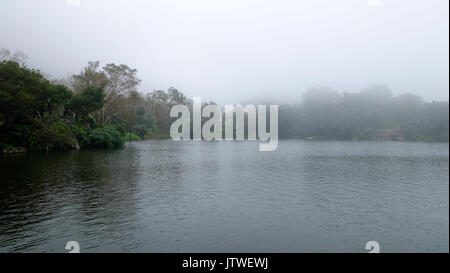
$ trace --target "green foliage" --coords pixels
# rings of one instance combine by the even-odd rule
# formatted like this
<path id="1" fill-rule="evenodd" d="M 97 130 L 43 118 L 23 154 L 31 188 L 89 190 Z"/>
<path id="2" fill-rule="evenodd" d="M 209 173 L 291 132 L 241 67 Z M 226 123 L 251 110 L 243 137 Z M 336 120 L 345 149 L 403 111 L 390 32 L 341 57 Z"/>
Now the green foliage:
<path id="1" fill-rule="evenodd" d="M 132 129 L 133 133 L 134 133 L 142 139 L 143 138 L 144 138 L 147 132 L 147 127 L 143 124 L 139 124 L 134 126 L 133 127 Z"/>
<path id="2" fill-rule="evenodd" d="M 144 138 L 147 139 L 155 138 L 155 137 L 159 136 L 159 128 L 155 125 L 147 129 L 147 131 Z"/>
<path id="3" fill-rule="evenodd" d="M 116 114 L 117 108 L 117 101 L 125 94 L 130 94 L 134 92 L 137 94 L 136 90 L 141 81 L 141 80 L 137 78 L 137 70 L 129 68 L 128 66 L 123 64 L 119 65 L 112 64 L 106 64 L 102 69 L 100 66 L 100 61 L 89 62 L 87 67 L 82 70 L 80 74 L 73 76 L 73 84 L 76 94 L 87 88 L 92 87 L 102 88 L 108 91 L 108 98 L 104 102 L 102 109 L 96 116 L 98 122 L 102 124 L 109 123 L 112 116 Z"/>
<path id="4" fill-rule="evenodd" d="M 33 70 L 12 61 L 0 62 L 0 141 L 16 146 L 26 146 L 35 149 L 42 149 L 48 147 L 54 147 L 58 149 L 64 149 L 73 146 L 70 130 L 66 125 L 59 122 L 60 119 L 54 115 L 59 108 L 63 108 L 72 95 L 71 91 L 61 85 L 52 85 L 38 70 Z"/>
<path id="5" fill-rule="evenodd" d="M 47 91 L 52 88 L 51 85 L 38 71 L 29 69 L 14 62 L 9 61 L 0 63 L 0 113 L 2 116 L 3 122 L 2 129 L 9 130 L 17 124 L 22 124 L 28 122 L 30 118 L 34 118 L 42 114 L 48 107 L 47 101 L 43 101 L 42 98 Z"/>
<path id="6" fill-rule="evenodd" d="M 66 106 L 72 97 L 73 93 L 66 87 L 62 85 L 58 85 L 48 84 L 48 86 L 41 92 L 39 98 L 38 96 L 38 101 L 43 101 L 43 107 L 44 111 L 51 115 L 56 111 L 57 111 L 60 106 Z"/>
<path id="7" fill-rule="evenodd" d="M 114 128 L 102 128 L 89 134 L 90 128 L 97 128 L 96 124 L 91 117 L 92 113 L 102 108 L 105 102 L 103 89 L 99 87 L 87 86 L 75 95 L 65 86 L 51 83 L 38 71 L 11 61 L 2 61 L 0 65 L 0 142 L 6 145 L 18 147 L 25 146 L 31 150 L 70 149 L 77 147 L 77 140 L 81 147 L 120 147 L 123 142 L 119 133 Z M 75 115 L 76 121 L 72 120 Z M 83 121 L 84 126 L 79 122 Z"/>
<path id="8" fill-rule="evenodd" d="M 157 135 L 152 137 L 146 138 L 149 139 L 171 139 L 171 136 L 169 135 Z"/>
<path id="9" fill-rule="evenodd" d="M 80 146 L 81 147 L 85 147 L 89 146 L 89 134 L 87 129 L 79 124 L 75 125 L 73 125 L 72 130 L 73 135 L 75 136 Z"/>
<path id="10" fill-rule="evenodd" d="M 109 127 L 106 127 L 102 128 L 96 129 L 90 132 L 89 137 L 89 147 L 94 148 L 119 148 L 123 147 L 123 139 L 122 139 L 120 134 L 115 128 Z"/>
<path id="11" fill-rule="evenodd" d="M 279 138 L 299 138 L 357 140 L 377 140 L 420 141 L 448 141 L 449 131 L 449 102 L 437 102 L 427 103 L 417 96 L 408 94 L 395 97 L 387 87 L 374 85 L 358 93 L 339 93 L 328 88 L 317 88 L 309 90 L 303 97 L 302 105 L 284 105 L 279 108 Z"/>
<path id="12" fill-rule="evenodd" d="M 123 139 L 125 142 L 128 141 L 142 141 L 142 138 L 139 136 L 133 133 L 127 133 L 123 138 Z"/>
<path id="13" fill-rule="evenodd" d="M 12 61 L 2 61 L 0 65 L 0 147 L 27 147 L 31 150 L 64 149 L 75 148 L 77 140 L 81 147 L 102 148 L 117 148 L 122 146 L 124 140 L 138 141 L 142 139 L 165 138 L 169 134 L 170 124 L 174 119 L 169 116 L 170 108 L 175 104 L 191 105 L 191 101 L 175 88 L 170 88 L 166 91 L 157 90 L 145 96 L 137 92 L 136 88 L 140 81 L 136 76 L 136 71 L 125 66 L 107 65 L 101 70 L 98 62 L 91 62 L 80 74 L 74 76 L 75 94 L 65 86 L 51 83 L 38 71 Z M 378 85 L 373 85 L 359 93 L 340 93 L 332 89 L 320 87 L 309 90 L 302 98 L 302 103 L 297 105 L 280 105 L 279 110 L 279 138 L 363 140 L 449 141 L 449 102 L 425 102 L 419 97 L 410 94 L 394 96 L 388 88 Z M 108 88 L 109 99 L 105 100 L 104 88 Z"/>
<path id="14" fill-rule="evenodd" d="M 49 124 L 45 129 L 44 134 L 44 138 L 40 140 L 45 140 L 46 144 L 48 144 L 50 149 L 72 149 L 76 146 L 76 142 L 72 134 L 69 126 L 60 121 L 56 121 Z"/>
<path id="15" fill-rule="evenodd" d="M 90 86 L 92 87 L 88 87 L 81 92 L 77 94 L 72 97 L 68 104 L 68 109 L 76 114 L 77 119 L 79 118 L 86 119 L 89 114 L 102 108 L 104 101 L 104 93 L 102 88 L 94 87 Z"/>

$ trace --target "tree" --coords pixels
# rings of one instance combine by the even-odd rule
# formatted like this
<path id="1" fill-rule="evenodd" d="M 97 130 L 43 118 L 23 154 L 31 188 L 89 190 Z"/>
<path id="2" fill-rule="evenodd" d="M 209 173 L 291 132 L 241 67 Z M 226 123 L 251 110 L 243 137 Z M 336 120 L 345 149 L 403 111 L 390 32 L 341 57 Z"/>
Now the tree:
<path id="1" fill-rule="evenodd" d="M 70 131 L 61 116 L 64 111 L 57 112 L 56 110 L 62 109 L 68 102 L 72 95 L 72 91 L 61 85 L 55 85 L 50 82 L 38 71 L 12 61 L 2 61 L 0 65 L 0 142 L 16 146 L 27 146 L 31 148 L 41 148 L 52 147 L 63 148 L 72 147 L 73 142 L 73 138 Z"/>
<path id="2" fill-rule="evenodd" d="M 170 97 L 165 91 L 161 90 L 156 90 L 151 93 L 149 98 L 150 106 L 153 115 L 156 119 L 157 126 L 159 127 L 161 133 L 166 134 L 164 133 L 169 133 L 170 123 L 169 125 L 170 119 Z"/>
<path id="3" fill-rule="evenodd" d="M 23 64 L 28 58 L 23 52 L 19 51 L 17 51 L 13 53 L 9 50 L 5 48 L 2 48 L 0 51 L 0 62 L 8 61 L 12 61 L 21 64 Z"/>
<path id="4" fill-rule="evenodd" d="M 167 92 L 169 98 L 169 103 L 171 107 L 177 105 L 188 105 L 189 101 L 183 93 L 172 87 L 170 87 Z"/>
<path id="5" fill-rule="evenodd" d="M 137 78 L 137 70 L 129 68 L 127 65 L 121 64 L 122 65 L 109 64 L 105 65 L 101 71 L 99 60 L 94 62 L 89 62 L 87 67 L 79 74 L 73 76 L 74 81 L 73 85 L 76 91 L 77 92 L 81 91 L 90 86 L 103 88 L 104 92 L 104 99 L 105 101 L 99 115 L 99 122 L 104 123 L 109 122 L 112 115 L 116 113 L 118 109 L 114 106 L 114 102 L 118 99 L 120 95 L 125 95 L 136 90 L 141 81 L 141 80 Z"/>
<path id="6" fill-rule="evenodd" d="M 46 108 L 45 111 L 52 115 L 55 110 L 58 110 L 58 107 L 67 105 L 73 94 L 71 90 L 70 90 L 66 87 L 62 85 L 54 85 L 49 83 L 46 88 L 45 88 L 41 94 L 41 98 L 40 99 L 44 103 Z"/>
<path id="7" fill-rule="evenodd" d="M 83 91 L 87 88 L 92 86 L 93 87 L 104 88 L 109 84 L 109 80 L 105 72 L 99 69 L 100 65 L 100 61 L 90 61 L 86 67 L 78 74 L 72 76 L 72 83 L 75 93 L 79 93 Z"/>
<path id="8" fill-rule="evenodd" d="M 17 124 L 23 123 L 35 117 L 41 117 L 46 108 L 44 103 L 39 98 L 43 98 L 43 93 L 49 88 L 50 84 L 39 72 L 20 65 L 16 62 L 10 61 L 5 61 L 0 63 L 0 112 L 3 118 L 3 124 L 4 128 L 10 128 Z"/>
<path id="9" fill-rule="evenodd" d="M 127 65 L 116 65 L 112 63 L 108 64 L 104 67 L 104 70 L 107 75 L 109 81 L 107 86 L 105 88 L 105 103 L 102 109 L 101 122 L 109 121 L 110 118 L 113 113 L 113 109 L 110 107 L 112 103 L 117 97 L 118 95 L 127 94 L 131 92 L 136 90 L 141 81 L 141 80 L 137 78 L 137 70 L 129 68 Z"/>
<path id="10" fill-rule="evenodd" d="M 129 94 L 128 98 L 128 102 L 127 126 L 127 132 L 133 131 L 133 127 L 136 123 L 136 110 L 135 112 L 137 100 L 139 100 L 140 96 L 140 94 L 136 91 L 131 91 Z M 130 136 L 131 138 L 131 133 Z"/>
<path id="11" fill-rule="evenodd" d="M 86 119 L 89 114 L 102 108 L 104 103 L 104 93 L 102 88 L 94 87 L 93 86 L 87 88 L 80 93 L 74 95 L 71 99 L 67 106 L 69 110 L 75 113 L 77 121 L 80 118 Z"/>

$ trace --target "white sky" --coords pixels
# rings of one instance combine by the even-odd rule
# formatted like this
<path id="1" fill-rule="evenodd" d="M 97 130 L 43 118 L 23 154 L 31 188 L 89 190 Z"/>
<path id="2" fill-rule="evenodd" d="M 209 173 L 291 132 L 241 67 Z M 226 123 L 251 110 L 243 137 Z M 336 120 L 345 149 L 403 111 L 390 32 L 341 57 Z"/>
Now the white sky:
<path id="1" fill-rule="evenodd" d="M 174 86 L 190 97 L 198 96 L 221 103 L 234 103 L 253 98 L 276 98 L 292 101 L 297 100 L 302 92 L 312 86 L 327 85 L 340 91 L 357 92 L 374 83 L 389 85 L 395 93 L 413 92 L 429 100 L 449 100 L 449 0 L 300 0 L 294 1 L 270 0 L 100 0 L 0 0 L 0 47 L 23 51 L 29 56 L 32 65 L 57 77 L 63 77 L 81 70 L 89 60 L 127 64 L 137 69 L 142 80 L 141 91 L 145 92 Z"/>

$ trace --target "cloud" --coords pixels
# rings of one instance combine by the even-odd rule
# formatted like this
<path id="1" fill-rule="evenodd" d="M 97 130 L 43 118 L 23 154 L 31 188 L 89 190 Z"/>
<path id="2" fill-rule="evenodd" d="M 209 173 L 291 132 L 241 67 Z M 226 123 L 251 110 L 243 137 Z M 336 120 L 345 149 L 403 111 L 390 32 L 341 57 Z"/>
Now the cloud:
<path id="1" fill-rule="evenodd" d="M 380 6 L 382 5 L 382 1 L 380 0 L 365 0 L 366 4 L 370 6 Z"/>
<path id="2" fill-rule="evenodd" d="M 66 4 L 67 5 L 71 7 L 76 6 L 80 6 L 81 4 L 80 0 L 65 0 Z"/>

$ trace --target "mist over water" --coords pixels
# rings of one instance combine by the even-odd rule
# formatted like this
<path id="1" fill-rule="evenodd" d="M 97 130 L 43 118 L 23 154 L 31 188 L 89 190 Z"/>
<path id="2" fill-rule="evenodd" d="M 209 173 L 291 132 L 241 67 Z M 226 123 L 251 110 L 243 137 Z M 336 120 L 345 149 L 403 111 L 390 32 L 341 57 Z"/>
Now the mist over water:
<path id="1" fill-rule="evenodd" d="M 68 252 L 65 248 L 67 241 L 79 242 L 82 252 L 282 253 L 323 252 L 367 252 L 366 242 L 378 241 L 382 252 L 449 252 L 449 1 L 445 0 L 213 0 L 154 0 L 150 1 L 108 0 L 0 0 L 0 252 Z M 236 140 L 252 137 L 253 131 L 261 142 Z M 237 105 L 248 106 L 245 113 Z M 222 138 L 230 141 L 205 141 Z"/>

